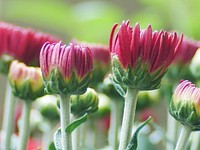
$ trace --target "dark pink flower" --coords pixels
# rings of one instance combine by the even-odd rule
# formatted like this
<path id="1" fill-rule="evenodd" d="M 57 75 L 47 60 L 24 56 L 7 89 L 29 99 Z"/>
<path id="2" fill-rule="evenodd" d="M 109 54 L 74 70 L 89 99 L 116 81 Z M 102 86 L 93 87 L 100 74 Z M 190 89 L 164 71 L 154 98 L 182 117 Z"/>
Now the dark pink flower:
<path id="1" fill-rule="evenodd" d="M 14 58 L 19 60 L 25 63 L 30 64 L 28 63 L 38 62 L 39 53 L 41 48 L 44 43 L 48 41 L 53 42 L 57 41 L 58 40 L 49 35 L 43 33 L 37 32 L 31 29 L 27 29 L 12 25 L 7 23 L 1 22 L 0 23 L 0 55 L 5 54 L 7 54 L 13 56 Z"/>
<path id="2" fill-rule="evenodd" d="M 138 23 L 133 27 L 129 25 L 129 21 L 123 21 L 118 30 L 116 36 L 114 33 L 117 27 L 117 24 L 113 26 L 110 37 L 110 51 L 112 55 L 112 68 L 114 76 L 114 80 L 123 85 L 141 89 L 155 89 L 152 87 L 157 87 L 162 77 L 165 73 L 169 65 L 170 65 L 179 49 L 183 36 L 178 39 L 177 33 L 169 33 L 163 30 L 159 31 L 152 31 L 150 24 L 145 30 L 141 30 Z"/>
<path id="3" fill-rule="evenodd" d="M 184 65 L 185 64 L 191 61 L 196 52 L 199 47 L 199 46 L 197 42 L 189 39 L 183 38 L 182 44 L 180 45 L 180 49 L 174 59 L 174 63 L 179 63 Z"/>
<path id="4" fill-rule="evenodd" d="M 105 76 L 110 70 L 110 66 L 111 62 L 110 53 L 108 46 L 100 44 L 93 43 L 81 42 L 74 40 L 73 43 L 88 47 L 91 51 L 93 59 L 94 67 L 92 80 L 90 84 L 90 86 L 96 88 L 99 83 L 102 82 Z"/>
<path id="5" fill-rule="evenodd" d="M 165 69 L 170 65 L 176 54 L 178 49 L 179 48 L 182 41 L 182 35 L 180 39 L 179 37 L 178 39 L 177 33 L 169 33 L 165 31 L 161 30 L 160 32 L 156 31 L 153 32 L 151 26 L 149 25 L 146 30 L 141 30 L 139 25 L 138 23 L 133 27 L 130 26 L 128 20 L 127 22 L 123 21 L 119 28 L 119 29 L 115 37 L 114 38 L 114 33 L 116 29 L 117 25 L 116 23 L 113 28 L 110 37 L 110 50 L 112 54 L 116 54 L 118 57 L 120 62 L 124 68 L 130 67 L 134 68 L 140 60 L 148 66 L 148 70 L 150 73 L 153 72 L 161 67 L 165 68 Z"/>
<path id="6" fill-rule="evenodd" d="M 72 93 L 77 92 L 76 90 L 82 89 L 83 88 L 78 86 L 83 86 L 84 92 L 85 92 L 88 82 L 91 77 L 91 75 L 93 68 L 93 64 L 92 55 L 90 50 L 88 47 L 84 47 L 79 45 L 72 44 L 72 42 L 69 46 L 63 45 L 60 43 L 62 42 L 56 43 L 51 44 L 48 42 L 43 45 L 43 46 L 40 53 L 40 65 L 46 85 L 50 84 L 49 86 L 57 85 L 57 86 L 62 89 L 55 89 L 55 91 L 59 92 L 63 90 L 67 90 L 67 92 Z M 54 88 L 58 88 L 56 87 L 51 87 Z M 73 89 L 71 92 L 71 88 Z"/>

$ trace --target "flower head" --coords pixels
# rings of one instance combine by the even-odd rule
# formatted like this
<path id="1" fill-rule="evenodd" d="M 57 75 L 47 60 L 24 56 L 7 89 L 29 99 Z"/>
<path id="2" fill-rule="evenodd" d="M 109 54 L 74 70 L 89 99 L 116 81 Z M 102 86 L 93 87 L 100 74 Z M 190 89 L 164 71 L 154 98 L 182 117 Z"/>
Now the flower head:
<path id="1" fill-rule="evenodd" d="M 60 117 L 59 112 L 59 110 L 57 106 L 57 100 L 58 98 L 56 96 L 52 95 L 47 95 L 43 96 L 39 98 L 38 97 L 34 104 L 35 108 L 40 112 L 43 117 L 49 121 L 53 122 L 57 122 L 58 121 Z"/>
<path id="2" fill-rule="evenodd" d="M 58 40 L 56 39 L 51 36 L 50 35 L 38 32 L 36 32 L 33 30 L 20 27 L 9 24 L 8 23 L 0 22 L 0 56 L 4 54 L 5 55 L 9 55 L 18 60 L 23 62 L 27 64 L 33 63 L 37 65 L 39 53 L 43 44 L 48 41 L 50 42 L 54 42 Z"/>
<path id="3" fill-rule="evenodd" d="M 47 92 L 57 94 L 83 94 L 86 90 L 92 75 L 93 63 L 91 52 L 89 48 L 88 47 L 84 47 L 79 45 L 71 44 L 69 46 L 63 45 L 60 43 L 62 42 L 56 43 L 51 44 L 48 42 L 43 45 L 43 46 L 40 53 L 40 65 L 43 75 L 43 79 L 44 79 Z"/>
<path id="4" fill-rule="evenodd" d="M 90 88 L 88 88 L 86 92 L 84 94 L 80 95 L 74 95 L 70 97 L 72 105 L 71 106 L 71 110 L 73 114 L 80 117 L 81 116 L 85 114 L 86 113 L 93 113 L 97 111 L 98 109 L 98 104 L 99 100 L 98 95 L 96 91 Z"/>
<path id="5" fill-rule="evenodd" d="M 181 80 L 179 84 L 175 90 L 170 104 L 170 108 L 169 110 L 171 115 L 177 120 L 183 124 L 184 124 L 190 127 L 194 130 L 200 130 L 200 89 L 198 88 L 188 80 Z"/>
<path id="6" fill-rule="evenodd" d="M 158 31 L 152 32 L 151 26 L 148 26 L 146 30 L 141 30 L 139 24 L 137 24 L 133 27 L 129 26 L 129 21 L 122 23 L 115 37 L 114 33 L 116 29 L 117 25 L 114 25 L 110 37 L 110 50 L 112 54 L 112 70 L 115 82 L 119 83 L 126 86 L 136 88 L 140 90 L 144 90 L 155 89 L 160 86 L 160 82 L 168 67 L 171 63 L 175 56 L 179 48 L 182 41 L 182 35 L 179 39 L 176 33 L 169 33 L 165 31 L 161 30 L 159 33 Z"/>
<path id="7" fill-rule="evenodd" d="M 184 65 L 191 61 L 196 52 L 199 47 L 198 43 L 195 41 L 189 39 L 183 38 L 182 44 L 180 45 L 180 49 L 175 57 L 173 62 L 175 63 L 179 63 L 183 65 Z"/>
<path id="8" fill-rule="evenodd" d="M 98 83 L 102 82 L 105 76 L 110 70 L 110 65 L 111 61 L 110 54 L 108 46 L 100 44 L 89 43 L 85 42 L 81 42 L 74 40 L 73 43 L 79 44 L 83 46 L 89 47 L 89 50 L 90 48 L 93 59 L 94 67 L 92 79 L 90 83 L 90 86 L 95 87 L 99 84 Z"/>
<path id="9" fill-rule="evenodd" d="M 16 96 L 25 100 L 34 100 L 39 97 L 44 95 L 44 87 L 42 78 L 42 74 L 40 68 L 36 67 L 29 67 L 27 66 L 23 63 L 21 63 L 15 60 L 11 64 L 9 72 L 9 79 L 12 89 L 13 94 Z"/>
<path id="10" fill-rule="evenodd" d="M 193 58 L 189 67 L 191 72 L 194 77 L 198 80 L 200 79 L 200 49 L 198 49 L 195 54 Z"/>

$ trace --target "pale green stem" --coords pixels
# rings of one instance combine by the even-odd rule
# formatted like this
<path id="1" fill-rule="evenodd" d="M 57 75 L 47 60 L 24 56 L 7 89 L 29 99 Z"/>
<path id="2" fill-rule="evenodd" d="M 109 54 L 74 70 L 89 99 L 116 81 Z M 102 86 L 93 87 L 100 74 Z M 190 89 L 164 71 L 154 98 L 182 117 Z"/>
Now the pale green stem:
<path id="1" fill-rule="evenodd" d="M 47 130 L 43 131 L 42 144 L 42 148 L 43 150 L 47 150 L 49 145 L 50 145 L 50 144 L 52 140 L 53 134 L 52 133 L 52 129 L 51 131 L 53 124 L 52 123 L 48 121 L 47 124 L 48 125 L 44 127 L 46 127 L 46 129 Z"/>
<path id="2" fill-rule="evenodd" d="M 168 139 L 170 140 L 166 142 L 166 150 L 174 150 L 175 146 L 174 144 L 177 140 L 178 130 L 178 122 L 171 116 L 169 112 L 168 111 L 167 118 L 167 139 Z"/>
<path id="3" fill-rule="evenodd" d="M 70 116 L 71 112 L 70 101 L 70 96 L 68 95 L 69 96 L 63 95 L 61 95 L 60 106 L 60 115 L 61 127 L 62 143 L 62 150 L 72 150 L 72 146 L 71 133 L 66 133 L 65 131 L 66 127 L 70 124 Z"/>
<path id="4" fill-rule="evenodd" d="M 118 146 L 118 137 L 119 127 L 121 115 L 120 102 L 117 100 L 112 100 L 111 103 L 111 118 L 110 122 L 109 135 L 109 146 L 111 146 L 113 150 L 117 150 Z"/>
<path id="5" fill-rule="evenodd" d="M 2 136 L 3 142 L 1 142 L 5 144 L 2 144 L 2 150 L 6 150 L 10 149 L 11 141 L 12 134 L 14 125 L 14 112 L 15 102 L 14 95 L 12 93 L 11 88 L 9 82 L 10 81 L 7 81 L 6 86 L 6 91 L 4 104 L 3 121 L 2 129 L 3 133 Z"/>
<path id="6" fill-rule="evenodd" d="M 189 149 L 194 150 L 199 150 L 200 148 L 200 132 L 193 132 L 192 135 L 193 133 L 192 137 L 191 148 Z"/>
<path id="7" fill-rule="evenodd" d="M 30 128 L 30 116 L 31 106 L 32 102 L 30 101 L 24 101 L 23 106 L 22 117 L 20 129 L 19 132 L 20 130 L 19 137 L 19 145 L 18 150 L 26 150 L 27 142 L 29 138 Z"/>
<path id="8" fill-rule="evenodd" d="M 80 146 L 81 142 L 80 144 L 81 129 L 79 128 L 82 126 L 77 127 L 73 132 L 72 134 L 72 138 L 73 144 L 72 142 L 73 150 L 80 150 Z M 74 120 L 78 119 L 79 118 L 74 116 Z"/>
<path id="9" fill-rule="evenodd" d="M 190 130 L 192 129 L 187 126 L 183 125 L 182 126 L 182 127 L 180 135 L 176 146 L 175 150 L 185 150 L 186 145 L 192 130 Z"/>
<path id="10" fill-rule="evenodd" d="M 83 148 L 85 145 L 86 135 L 88 128 L 88 122 L 84 123 L 81 127 L 80 125 L 81 130 L 80 128 L 81 132 L 81 139 L 80 144 Z"/>
<path id="11" fill-rule="evenodd" d="M 136 107 L 137 101 L 138 89 L 128 88 L 127 87 L 127 92 L 125 98 L 124 112 L 123 115 L 122 125 L 120 137 L 119 150 L 124 150 L 127 146 L 131 136 L 132 132 L 131 133 L 134 120 Z"/>

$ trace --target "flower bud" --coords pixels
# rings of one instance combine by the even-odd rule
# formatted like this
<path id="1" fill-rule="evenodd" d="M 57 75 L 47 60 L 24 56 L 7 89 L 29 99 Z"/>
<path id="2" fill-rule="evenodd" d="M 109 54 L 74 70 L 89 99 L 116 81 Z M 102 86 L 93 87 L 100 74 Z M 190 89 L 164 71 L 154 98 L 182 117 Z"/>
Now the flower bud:
<path id="1" fill-rule="evenodd" d="M 104 117 L 110 113 L 110 105 L 111 99 L 106 95 L 102 93 L 98 93 L 99 101 L 98 107 L 98 111 L 92 114 L 91 117 L 93 119 L 103 118 Z"/>
<path id="2" fill-rule="evenodd" d="M 171 101 L 169 111 L 172 116 L 178 121 L 183 124 L 188 126 L 193 130 L 200 130 L 200 89 L 198 88 L 193 84 L 189 81 L 185 80 L 181 80 L 179 84 L 175 90 Z"/>
<path id="3" fill-rule="evenodd" d="M 196 79 L 200 79 L 200 49 L 198 49 L 194 56 L 190 65 L 190 69 L 192 73 L 192 74 Z"/>
<path id="4" fill-rule="evenodd" d="M 59 110 L 57 106 L 57 97 L 53 95 L 45 95 L 45 96 L 38 98 L 37 99 L 34 104 L 35 108 L 40 111 L 40 112 L 44 118 L 50 121 L 54 121 L 54 122 L 59 120 L 60 119 Z"/>
<path id="5" fill-rule="evenodd" d="M 93 63 L 91 52 L 89 48 L 77 45 L 71 44 L 69 46 L 63 45 L 62 46 L 61 42 L 51 44 L 47 42 L 43 46 L 40 53 L 40 66 L 42 71 L 46 89 L 45 89 L 48 93 L 55 94 L 60 94 L 64 95 L 71 94 L 83 94 L 86 90 L 87 88 L 92 75 Z"/>
<path id="6" fill-rule="evenodd" d="M 39 97 L 44 95 L 44 87 L 42 78 L 42 74 L 40 68 L 34 67 L 29 67 L 27 66 L 23 63 L 21 63 L 15 60 L 11 64 L 9 72 L 9 79 L 12 89 L 13 94 L 18 97 L 24 100 L 34 100 Z"/>
<path id="7" fill-rule="evenodd" d="M 139 92 L 138 96 L 137 107 L 136 105 L 137 110 L 142 110 L 148 107 L 152 106 L 156 104 L 160 101 L 160 97 L 159 92 L 158 90 L 152 90 L 150 91 L 143 91 Z"/>
<path id="8" fill-rule="evenodd" d="M 70 97 L 71 101 L 71 110 L 72 114 L 76 115 L 77 116 L 81 116 L 85 114 L 86 113 L 93 113 L 97 111 L 98 110 L 98 106 L 99 100 L 98 95 L 96 91 L 90 88 L 88 88 L 86 92 L 84 94 L 80 95 L 74 95 Z"/>
<path id="9" fill-rule="evenodd" d="M 110 50 L 112 54 L 112 67 L 113 81 L 118 84 L 133 88 L 140 90 L 151 90 L 159 88 L 161 80 L 176 54 L 179 49 L 180 45 L 182 41 L 182 35 L 179 39 L 176 33 L 169 33 L 165 31 L 161 30 L 159 33 L 158 31 L 152 32 L 151 26 L 149 26 L 144 30 L 140 30 L 139 24 L 137 24 L 133 27 L 129 26 L 129 21 L 122 23 L 118 31 L 116 36 L 114 38 L 114 32 L 117 26 L 118 25 L 114 25 L 110 37 Z"/>
<path id="10" fill-rule="evenodd" d="M 7 75 L 8 73 L 11 62 L 15 59 L 13 57 L 9 55 L 4 54 L 0 56 L 0 73 Z"/>
<path id="11" fill-rule="evenodd" d="M 94 68 L 91 83 L 90 81 L 90 86 L 94 88 L 96 88 L 99 83 L 102 82 L 105 76 L 110 70 L 110 65 L 111 61 L 110 54 L 108 46 L 100 44 L 95 44 L 84 42 L 73 41 L 73 43 L 76 43 L 81 45 L 84 46 L 88 47 L 91 51 L 92 56 L 94 65 Z"/>

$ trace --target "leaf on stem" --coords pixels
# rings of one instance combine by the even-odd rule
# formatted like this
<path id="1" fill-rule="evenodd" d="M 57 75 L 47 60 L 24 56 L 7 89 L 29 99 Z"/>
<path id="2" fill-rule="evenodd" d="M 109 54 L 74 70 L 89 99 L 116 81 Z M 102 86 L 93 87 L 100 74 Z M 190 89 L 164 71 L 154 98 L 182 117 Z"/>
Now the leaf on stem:
<path id="1" fill-rule="evenodd" d="M 151 115 L 149 118 L 138 127 L 133 135 L 133 136 L 128 145 L 126 149 L 124 150 L 136 150 L 137 148 L 138 141 L 137 138 L 139 131 L 148 123 L 150 123 L 148 122 L 152 119 Z"/>
<path id="2" fill-rule="evenodd" d="M 70 133 L 79 126 L 83 123 L 87 121 L 88 119 L 88 115 L 86 112 L 83 116 L 74 121 L 66 127 L 65 132 Z"/>

